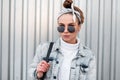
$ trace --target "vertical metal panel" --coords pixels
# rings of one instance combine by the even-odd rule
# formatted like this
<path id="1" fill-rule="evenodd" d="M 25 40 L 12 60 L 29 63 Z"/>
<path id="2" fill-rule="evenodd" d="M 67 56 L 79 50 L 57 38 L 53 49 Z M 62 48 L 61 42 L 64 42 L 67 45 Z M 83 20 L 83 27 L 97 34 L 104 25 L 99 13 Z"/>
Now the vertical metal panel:
<path id="1" fill-rule="evenodd" d="M 22 58 L 21 60 L 22 56 L 22 0 L 18 0 L 20 1 L 16 0 L 15 3 L 15 15 L 14 13 L 15 17 L 14 16 L 15 20 L 15 24 L 14 22 L 15 26 L 14 24 L 15 36 L 14 34 L 15 38 L 15 43 L 14 41 L 15 46 L 14 44 L 15 48 L 14 46 L 15 51 L 13 52 L 15 52 L 14 55 L 15 58 L 13 59 L 15 59 L 14 64 L 14 74 L 15 72 L 14 76 L 14 80 L 21 80 L 21 70 L 22 72 L 21 67 L 22 63 L 21 65 Z"/>
<path id="2" fill-rule="evenodd" d="M 54 0 L 49 0 L 49 1 L 48 5 L 49 4 L 48 8 L 49 12 L 48 16 L 49 14 L 48 18 L 49 22 L 48 25 L 49 23 L 48 28 L 48 37 L 49 41 L 52 41 L 53 39 L 52 40 L 53 36 L 53 11 L 54 11 L 53 7 L 54 9 L 53 4 Z"/>
<path id="3" fill-rule="evenodd" d="M 0 80 L 1 80 L 2 76 L 2 72 L 1 74 L 2 70 L 2 0 L 0 0 L 0 65 L 1 63 L 0 68 Z"/>
<path id="4" fill-rule="evenodd" d="M 117 28 L 116 22 L 117 22 L 116 18 L 118 17 L 116 15 L 117 11 L 116 13 L 117 9 L 116 7 L 117 3 L 116 5 L 117 0 L 112 0 L 112 4 L 113 3 L 111 7 L 112 9 L 111 15 L 112 13 L 111 24 L 112 24 L 111 27 L 111 45 L 110 52 L 111 50 L 110 55 L 110 63 L 111 61 L 110 66 L 110 80 L 116 80 L 115 77 L 116 73 L 115 72 L 116 67 L 115 69 L 116 63 L 116 59 L 115 61 L 116 57 L 116 34 L 117 36 L 116 32 Z"/>
<path id="5" fill-rule="evenodd" d="M 91 21 L 92 13 L 92 3 L 91 5 L 92 1 L 88 0 L 86 2 L 87 5 L 86 6 L 87 11 L 86 14 L 87 14 L 86 17 L 86 28 L 87 26 L 86 31 L 86 45 L 90 47 L 91 47 L 91 42 L 90 44 L 91 40 L 91 27 L 92 27 L 91 23 L 92 19 Z"/>
<path id="6" fill-rule="evenodd" d="M 15 31 L 15 43 L 14 41 L 15 45 L 15 52 L 14 56 L 15 58 L 14 67 L 14 71 L 15 75 L 14 73 L 14 79 L 17 80 L 21 80 L 21 78 L 22 74 L 21 76 L 22 71 L 21 73 L 22 69 L 21 70 L 22 66 L 21 68 L 22 63 L 21 65 L 22 57 L 22 0 L 18 0 L 20 1 L 16 0 L 15 3 L 15 20 L 14 25 L 15 23 L 15 29 L 14 27 Z"/>
<path id="7" fill-rule="evenodd" d="M 59 0 L 60 1 L 54 0 L 54 5 L 53 3 L 54 8 L 53 15 L 54 13 L 53 17 L 54 15 L 53 20 L 53 40 L 56 40 L 58 37 L 58 33 L 56 28 L 57 26 L 57 20 L 58 12 L 60 11 L 62 3 L 61 5 L 60 3 L 62 2 Z"/>
<path id="8" fill-rule="evenodd" d="M 116 13 L 117 11 L 116 16 L 116 21 L 117 19 L 116 26 L 117 26 L 116 33 L 116 61 L 115 59 L 116 63 L 115 61 L 116 65 L 115 68 L 115 72 L 116 76 L 115 74 L 115 80 L 119 80 L 120 78 L 119 73 L 120 75 L 120 57 L 119 59 L 120 53 L 120 15 L 119 17 L 120 13 L 120 9 L 119 11 L 120 6 L 119 3 L 120 5 L 120 0 L 117 0 L 116 7 L 117 8 L 116 11 L 117 9 Z"/>
<path id="9" fill-rule="evenodd" d="M 36 46 L 39 44 L 40 40 L 40 28 L 41 16 L 40 17 L 41 13 L 41 8 L 40 3 L 41 5 L 41 0 L 36 0 L 36 34 L 35 32 L 36 36 Z"/>
<path id="10" fill-rule="evenodd" d="M 27 65 L 28 60 L 27 62 L 28 55 L 26 54 L 28 54 L 27 49 L 27 43 L 28 39 L 27 34 L 28 29 L 27 31 L 28 27 L 28 23 L 27 25 L 28 21 L 27 22 L 28 18 L 28 15 L 27 17 L 28 13 L 28 9 L 27 11 L 28 7 L 28 0 L 23 0 L 23 26 L 22 24 L 23 28 L 23 57 L 22 55 L 23 59 L 23 67 L 22 76 L 23 76 L 21 80 L 28 80 L 27 77 L 27 67 L 28 63 Z"/>
<path id="11" fill-rule="evenodd" d="M 90 20 L 91 24 L 91 35 L 90 39 L 91 37 L 91 43 L 90 41 L 91 47 L 91 48 L 94 52 L 97 57 L 98 45 L 98 17 L 99 13 L 98 15 L 99 7 L 99 0 L 94 0 L 96 1 L 92 0 L 92 6 L 91 4 L 92 7 L 91 14 L 92 12 L 91 16 L 91 20 L 90 18 L 91 22 Z M 95 40 L 95 38 L 96 38 L 96 39 Z"/>
<path id="12" fill-rule="evenodd" d="M 109 0 L 105 0 L 104 3 L 105 3 L 104 10 L 104 21 L 103 26 L 104 24 L 103 28 L 104 26 L 104 33 L 103 31 L 104 35 L 103 39 L 104 37 L 104 42 L 103 47 L 104 45 L 103 54 L 103 67 L 102 65 L 103 69 L 102 76 L 103 76 L 103 80 L 109 80 L 109 74 L 110 72 L 109 73 L 110 67 L 109 68 L 110 64 L 110 46 L 111 38 L 110 34 L 111 28 L 111 1 Z M 106 77 L 107 75 L 108 77 Z"/>
<path id="13" fill-rule="evenodd" d="M 34 37 L 35 39 L 34 33 L 35 35 L 35 26 L 36 28 L 35 23 L 35 0 L 28 0 L 28 21 L 27 30 L 28 28 L 27 32 L 28 30 L 27 35 L 28 33 L 27 38 L 28 36 L 27 43 L 27 66 L 28 65 L 31 63 L 32 59 L 34 54 L 33 55 L 34 51 L 34 39 L 35 41 Z M 28 75 L 27 78 L 29 80 Z M 28 66 L 27 67 L 28 70 Z"/>
<path id="14" fill-rule="evenodd" d="M 0 18 L 0 64 L 2 64 L 2 18 Z M 2 0 L 0 0 L 0 6 L 1 4 L 0 9 L 0 17 L 2 17 L 2 13 L 1 15 L 2 11 Z M 2 69 L 2 65 L 0 65 L 0 80 L 1 80 L 1 76 L 2 78 L 1 74 L 2 75 L 1 73 Z"/>
<path id="15" fill-rule="evenodd" d="M 14 24 L 15 20 L 15 1 L 13 0 L 11 0 L 11 7 L 10 5 L 11 10 L 10 13 L 11 11 L 10 16 L 11 18 L 10 23 L 10 69 L 9 67 L 10 71 L 10 75 L 9 73 L 10 77 L 10 80 L 14 80 L 14 69 L 15 65 L 14 67 L 15 62 L 14 64 L 15 59 L 14 55 L 15 57 L 15 42 L 14 44 L 15 40 L 15 22 Z"/>
<path id="16" fill-rule="evenodd" d="M 102 68 L 103 63 L 102 65 L 102 59 L 103 55 L 102 57 L 103 51 L 102 53 L 103 47 L 103 24 L 104 20 L 103 17 L 104 19 L 103 14 L 104 10 L 103 12 L 104 6 L 104 0 L 99 0 L 99 16 L 98 14 L 99 20 L 99 21 L 98 25 L 99 23 L 98 28 L 98 47 L 97 60 L 97 70 L 98 68 L 97 73 L 97 80 L 103 80 L 102 71 L 103 71 Z"/>
<path id="17" fill-rule="evenodd" d="M 0 80 L 31 80 L 28 75 L 27 73 L 29 65 L 32 61 L 33 57 L 34 56 L 36 47 L 38 46 L 40 42 L 53 41 L 55 41 L 59 36 L 59 35 L 56 29 L 57 25 L 57 15 L 59 11 L 62 7 L 62 4 L 64 0 L 0 0 L 0 53 Z M 120 5 L 120 1 L 118 0 L 74 0 L 77 7 L 78 5 L 82 10 L 85 16 L 85 22 L 82 26 L 81 32 L 79 34 L 82 43 L 83 43 L 92 49 L 92 50 L 95 54 L 97 59 L 97 80 L 119 80 L 120 78 L 119 73 L 120 75 L 120 68 L 119 70 L 120 64 L 119 60 L 120 53 L 119 55 L 120 49 L 120 30 L 120 15 L 120 11 L 119 9 Z"/>
<path id="18" fill-rule="evenodd" d="M 81 41 L 84 45 L 86 41 L 86 33 L 87 25 L 86 27 L 87 23 L 86 21 L 87 19 L 87 15 L 86 17 L 87 13 L 87 7 L 86 9 L 87 3 L 86 5 L 87 0 L 80 0 L 82 1 L 78 2 L 79 4 L 79 8 L 83 11 L 85 20 L 84 19 L 84 24 L 81 25 L 81 30 L 79 36 L 81 40 Z"/>
<path id="19" fill-rule="evenodd" d="M 35 30 L 35 1 L 31 0 L 29 0 L 28 5 L 28 55 L 29 53 L 28 63 L 31 62 L 31 57 L 32 59 L 33 54 L 29 54 L 32 53 L 34 52 L 34 40 L 35 36 L 34 38 Z M 29 51 L 29 49 L 30 49 L 30 50 Z"/>
<path id="20" fill-rule="evenodd" d="M 9 33 L 9 0 L 3 0 L 2 7 L 2 18 L 1 16 L 2 20 L 2 45 L 1 43 L 2 47 L 1 50 L 2 48 L 2 68 L 1 75 L 2 75 L 1 79 L 3 80 L 7 80 L 8 78 L 8 65 L 9 67 L 8 62 L 8 57 L 9 51 L 8 46 L 9 48 L 9 42 L 8 44 L 9 40 L 9 37 L 8 39 Z"/>
<path id="21" fill-rule="evenodd" d="M 47 40 L 47 36 L 48 32 L 47 30 L 48 26 L 46 23 L 48 23 L 48 1 L 46 0 L 42 0 L 41 3 L 41 26 L 40 24 L 41 28 L 41 36 L 40 34 L 41 38 L 42 43 L 43 42 Z"/>

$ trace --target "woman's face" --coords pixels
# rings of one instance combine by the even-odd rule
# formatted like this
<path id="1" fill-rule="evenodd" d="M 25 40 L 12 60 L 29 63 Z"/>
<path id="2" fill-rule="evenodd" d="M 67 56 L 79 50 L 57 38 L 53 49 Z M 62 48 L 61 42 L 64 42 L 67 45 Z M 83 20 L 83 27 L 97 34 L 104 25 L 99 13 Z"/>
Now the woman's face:
<path id="1" fill-rule="evenodd" d="M 60 32 L 60 35 L 64 41 L 68 43 L 75 44 L 76 43 L 76 39 L 77 35 L 80 30 L 81 27 L 80 26 L 78 23 L 77 18 L 74 23 L 72 14 L 65 14 L 61 16 L 60 16 L 58 20 L 58 25 L 60 26 L 64 26 L 64 32 Z M 68 26 L 73 26 L 75 29 L 75 31 L 71 33 L 71 32 L 68 31 Z"/>

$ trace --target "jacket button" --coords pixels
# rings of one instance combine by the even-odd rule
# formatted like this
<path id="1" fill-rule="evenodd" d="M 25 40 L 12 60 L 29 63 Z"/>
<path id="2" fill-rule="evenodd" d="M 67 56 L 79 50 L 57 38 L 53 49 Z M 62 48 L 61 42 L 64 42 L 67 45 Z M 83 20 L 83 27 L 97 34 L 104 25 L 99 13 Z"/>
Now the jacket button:
<path id="1" fill-rule="evenodd" d="M 59 61 L 56 61 L 56 64 L 59 64 Z"/>
<path id="2" fill-rule="evenodd" d="M 59 51 L 59 48 L 57 48 L 56 51 Z"/>
<path id="3" fill-rule="evenodd" d="M 53 76 L 54 79 L 56 79 L 56 76 Z"/>

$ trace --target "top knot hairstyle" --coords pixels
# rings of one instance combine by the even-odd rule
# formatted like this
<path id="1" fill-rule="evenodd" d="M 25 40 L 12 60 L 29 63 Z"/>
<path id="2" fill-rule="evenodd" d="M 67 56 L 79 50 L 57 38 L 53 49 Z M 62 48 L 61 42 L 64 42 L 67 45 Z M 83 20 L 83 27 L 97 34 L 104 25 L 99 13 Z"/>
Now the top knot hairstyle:
<path id="1" fill-rule="evenodd" d="M 71 8 L 71 4 L 74 2 L 71 0 L 65 0 L 63 4 L 64 7 L 67 8 Z"/>
<path id="2" fill-rule="evenodd" d="M 74 10 L 78 12 L 79 12 L 80 16 L 80 20 L 81 19 L 79 23 L 79 24 L 83 24 L 84 22 L 84 16 L 82 11 L 79 7 L 73 6 Z M 72 0 L 65 0 L 63 4 L 64 8 L 68 8 L 71 9 L 71 4 L 72 6 L 73 2 Z M 78 17 L 77 16 L 77 18 L 78 18 Z"/>

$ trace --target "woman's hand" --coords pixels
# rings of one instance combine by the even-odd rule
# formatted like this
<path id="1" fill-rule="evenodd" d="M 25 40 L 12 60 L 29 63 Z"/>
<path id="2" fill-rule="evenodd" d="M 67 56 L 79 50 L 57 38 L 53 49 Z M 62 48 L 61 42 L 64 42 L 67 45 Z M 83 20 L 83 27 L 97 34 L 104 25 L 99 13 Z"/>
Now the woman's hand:
<path id="1" fill-rule="evenodd" d="M 43 60 L 44 61 L 41 61 L 37 66 L 37 70 L 36 68 L 37 73 L 37 77 L 40 78 L 42 77 L 44 72 L 47 72 L 50 66 L 50 64 Z"/>

